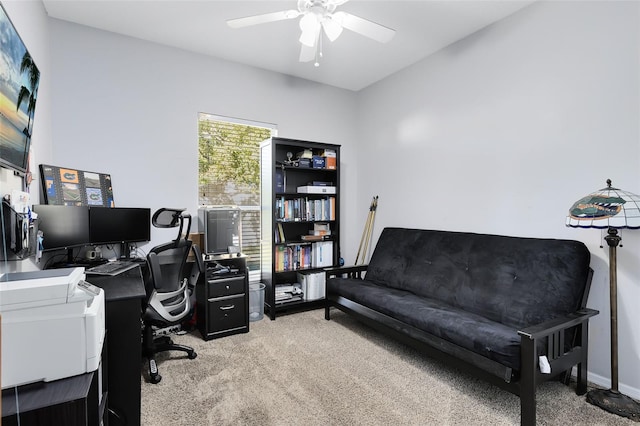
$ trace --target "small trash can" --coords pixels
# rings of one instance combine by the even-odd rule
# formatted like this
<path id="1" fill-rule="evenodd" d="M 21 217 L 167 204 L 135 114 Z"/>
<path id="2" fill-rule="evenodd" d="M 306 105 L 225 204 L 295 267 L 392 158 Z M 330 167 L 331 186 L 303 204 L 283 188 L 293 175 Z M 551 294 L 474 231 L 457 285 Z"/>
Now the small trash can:
<path id="1" fill-rule="evenodd" d="M 264 294 L 265 284 L 261 283 L 255 284 L 249 284 L 249 319 L 251 322 L 261 320 L 264 315 Z"/>

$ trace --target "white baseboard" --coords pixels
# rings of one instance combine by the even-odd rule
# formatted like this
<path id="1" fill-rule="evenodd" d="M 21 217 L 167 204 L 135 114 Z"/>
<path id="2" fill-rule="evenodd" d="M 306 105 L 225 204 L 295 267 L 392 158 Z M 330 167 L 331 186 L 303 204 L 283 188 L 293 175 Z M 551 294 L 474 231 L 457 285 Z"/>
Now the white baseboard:
<path id="1" fill-rule="evenodd" d="M 589 372 L 587 374 L 587 381 L 598 386 L 606 389 L 610 387 L 611 383 L 609 378 Z M 619 391 L 624 394 L 636 400 L 640 400 L 640 390 L 636 388 L 619 383 Z M 577 375 L 577 368 L 573 366 L 571 373 L 572 378 L 576 381 Z"/>
<path id="2" fill-rule="evenodd" d="M 587 376 L 587 380 L 592 383 L 607 389 L 611 386 L 611 382 L 610 378 L 601 376 L 590 372 L 588 372 Z M 618 387 L 620 392 L 636 400 L 640 400 L 640 389 L 635 388 L 624 384 L 619 382 L 619 386 Z"/>

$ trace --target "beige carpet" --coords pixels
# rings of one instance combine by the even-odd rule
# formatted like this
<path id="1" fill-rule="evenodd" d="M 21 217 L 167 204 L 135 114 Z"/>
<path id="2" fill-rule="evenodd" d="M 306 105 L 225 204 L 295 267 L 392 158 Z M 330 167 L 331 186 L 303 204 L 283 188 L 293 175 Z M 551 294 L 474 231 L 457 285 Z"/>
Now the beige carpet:
<path id="1" fill-rule="evenodd" d="M 323 309 L 281 316 L 274 321 L 267 319 L 250 323 L 251 332 L 204 342 L 198 332 L 174 337 L 174 341 L 193 346 L 199 355 L 192 361 L 176 351 L 158 358 L 162 381 L 155 385 L 142 381 L 142 425 L 158 425 L 516 425 L 520 423 L 519 399 L 514 395 L 466 375 L 377 333 L 337 310 L 332 310 L 332 321 L 325 321 Z M 552 381 L 538 388 L 538 425 L 633 425 L 638 424 L 608 413 L 587 403 L 584 398 L 576 395 L 572 386 L 568 387 Z"/>

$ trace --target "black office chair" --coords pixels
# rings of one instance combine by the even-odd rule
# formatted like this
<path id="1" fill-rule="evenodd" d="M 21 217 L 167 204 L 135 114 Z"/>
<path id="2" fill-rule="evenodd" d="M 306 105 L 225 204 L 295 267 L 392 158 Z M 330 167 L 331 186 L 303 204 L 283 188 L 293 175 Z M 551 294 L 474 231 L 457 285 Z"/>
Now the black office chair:
<path id="1" fill-rule="evenodd" d="M 177 330 L 192 317 L 195 305 L 195 286 L 200 273 L 204 271 L 204 265 L 199 247 L 195 245 L 188 238 L 191 225 L 191 216 L 182 209 L 161 208 L 154 213 L 151 224 L 158 228 L 179 228 L 176 240 L 152 248 L 147 256 L 147 267 L 145 271 L 145 284 L 147 297 L 143 305 L 142 317 L 144 325 L 142 348 L 142 356 L 148 359 L 150 383 L 158 383 L 161 379 L 155 359 L 155 354 L 162 351 L 175 350 L 186 352 L 189 359 L 194 359 L 197 355 L 193 348 L 176 344 L 165 333 Z M 186 261 L 191 250 L 194 254 L 195 260 L 192 265 Z"/>

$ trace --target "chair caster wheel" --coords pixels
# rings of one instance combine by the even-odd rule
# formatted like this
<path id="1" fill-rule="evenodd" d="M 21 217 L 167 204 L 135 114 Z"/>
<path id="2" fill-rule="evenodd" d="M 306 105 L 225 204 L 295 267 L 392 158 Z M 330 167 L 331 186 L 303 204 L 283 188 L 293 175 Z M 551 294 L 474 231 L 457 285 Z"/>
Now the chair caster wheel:
<path id="1" fill-rule="evenodd" d="M 157 364 L 156 363 L 155 359 L 150 359 L 149 362 L 149 369 L 150 381 L 152 384 L 156 384 L 160 382 L 162 378 L 162 377 L 158 372 Z"/>
<path id="2" fill-rule="evenodd" d="M 187 354 L 189 359 L 195 359 L 197 357 L 197 353 L 194 351 L 190 351 L 192 352 L 188 352 L 188 354 Z"/>

